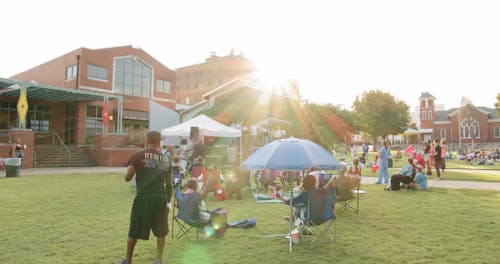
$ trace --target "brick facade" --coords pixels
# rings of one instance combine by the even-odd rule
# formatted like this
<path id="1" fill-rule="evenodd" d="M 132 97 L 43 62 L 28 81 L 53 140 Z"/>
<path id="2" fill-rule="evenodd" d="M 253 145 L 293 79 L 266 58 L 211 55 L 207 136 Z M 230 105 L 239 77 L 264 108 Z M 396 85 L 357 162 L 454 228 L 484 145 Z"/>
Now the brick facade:
<path id="1" fill-rule="evenodd" d="M 212 53 L 210 57 L 206 59 L 204 63 L 201 63 L 183 67 L 177 69 L 176 101 L 180 104 L 193 105 L 203 100 L 202 95 L 211 91 L 223 84 L 241 76 L 248 74 L 254 71 L 255 69 L 252 62 L 240 55 L 231 54 L 227 56 L 220 57 Z M 189 98 L 189 102 L 185 102 L 187 97 Z"/>
<path id="2" fill-rule="evenodd" d="M 476 107 L 470 102 L 465 103 L 459 108 L 437 111 L 435 108 L 434 97 L 427 93 L 422 93 L 420 99 L 420 114 L 421 130 L 432 130 L 431 138 L 444 138 L 449 143 L 471 144 L 476 143 L 484 144 L 491 143 L 500 143 L 500 136 L 495 136 L 495 128 L 500 129 L 500 118 L 497 117 L 496 110 L 485 107 Z M 468 121 L 479 124 L 470 130 L 471 136 L 461 135 L 461 129 L 460 121 Z M 471 133 L 476 133 L 473 137 Z"/>
<path id="3" fill-rule="evenodd" d="M 28 81 L 35 81 L 40 84 L 62 88 L 97 93 L 123 96 L 123 111 L 131 110 L 131 115 L 135 111 L 147 122 L 150 101 L 152 100 L 166 108 L 175 109 L 176 101 L 176 72 L 170 69 L 141 49 L 130 46 L 99 49 L 80 48 L 58 57 L 40 65 L 11 77 L 13 79 Z M 150 97 L 124 95 L 115 88 L 115 63 L 118 58 L 130 58 L 150 67 L 152 76 L 150 88 Z M 86 133 L 87 105 L 102 106 L 102 101 L 95 102 L 85 102 L 54 104 L 50 104 L 50 132 L 57 132 L 63 139 L 68 125 L 65 109 L 68 105 L 76 105 L 76 110 L 74 128 L 74 141 L 69 144 L 86 144 L 88 139 Z M 108 132 L 112 132 L 117 122 L 118 100 L 109 100 L 109 112 L 113 119 L 109 121 Z M 106 79 L 100 79 L 90 78 L 88 73 L 89 65 L 97 66 L 107 70 Z M 170 81 L 170 91 L 158 91 L 158 80 Z M 67 78 L 67 68 L 78 64 L 77 76 Z M 133 122 L 135 117 L 124 117 L 130 118 Z M 36 102 L 30 101 L 30 105 Z"/>

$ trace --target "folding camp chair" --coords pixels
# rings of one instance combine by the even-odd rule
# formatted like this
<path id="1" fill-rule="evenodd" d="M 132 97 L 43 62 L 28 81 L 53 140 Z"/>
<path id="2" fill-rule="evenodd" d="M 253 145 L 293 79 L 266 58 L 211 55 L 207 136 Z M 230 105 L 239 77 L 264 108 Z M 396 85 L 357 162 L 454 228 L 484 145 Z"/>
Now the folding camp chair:
<path id="1" fill-rule="evenodd" d="M 343 209 L 346 213 L 348 209 L 352 209 L 356 211 L 357 212 L 359 212 L 358 207 L 354 207 L 354 201 L 357 200 L 353 190 L 352 187 L 350 180 L 347 176 L 340 176 L 336 178 L 336 203 L 339 204 L 339 208 L 337 208 L 337 210 L 341 210 Z"/>
<path id="2" fill-rule="evenodd" d="M 356 214 L 359 214 L 359 210 L 360 194 L 364 194 L 367 192 L 360 190 L 361 182 L 361 177 L 360 172 L 358 173 L 349 174 L 347 175 L 350 179 L 350 186 L 355 196 L 356 201 L 356 205 L 355 210 L 356 210 Z"/>
<path id="3" fill-rule="evenodd" d="M 336 226 L 335 222 L 336 216 L 334 210 L 335 201 L 336 197 L 334 188 L 326 190 L 319 190 L 309 191 L 309 197 L 307 205 L 301 208 L 298 208 L 299 212 L 299 216 L 297 221 L 299 234 L 302 239 L 308 240 L 312 243 L 323 237 L 327 237 L 329 242 L 335 243 L 336 237 Z"/>
<path id="4" fill-rule="evenodd" d="M 175 236 L 178 239 L 188 235 L 191 231 L 196 230 L 196 236 L 197 242 L 199 239 L 199 230 L 204 227 L 207 223 L 205 221 L 201 221 L 200 216 L 200 211 L 198 201 L 198 197 L 194 195 L 180 193 L 180 189 L 176 188 L 175 193 L 175 197 L 178 207 L 178 214 L 173 216 L 173 219 L 178 226 L 179 230 Z M 172 231 L 172 238 L 174 236 L 174 232 Z M 172 230 L 174 229 L 174 226 L 172 226 Z"/>

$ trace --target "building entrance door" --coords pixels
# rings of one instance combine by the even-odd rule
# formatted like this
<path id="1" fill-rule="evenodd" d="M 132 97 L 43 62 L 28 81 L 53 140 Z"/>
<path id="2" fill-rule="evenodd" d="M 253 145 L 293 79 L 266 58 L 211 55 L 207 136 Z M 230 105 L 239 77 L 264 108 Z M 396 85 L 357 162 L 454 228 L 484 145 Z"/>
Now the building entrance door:
<path id="1" fill-rule="evenodd" d="M 76 120 L 77 106 L 75 105 L 67 105 L 66 107 L 65 105 L 64 118 L 64 133 L 63 137 L 64 143 L 68 145 L 72 145 L 76 143 Z"/>

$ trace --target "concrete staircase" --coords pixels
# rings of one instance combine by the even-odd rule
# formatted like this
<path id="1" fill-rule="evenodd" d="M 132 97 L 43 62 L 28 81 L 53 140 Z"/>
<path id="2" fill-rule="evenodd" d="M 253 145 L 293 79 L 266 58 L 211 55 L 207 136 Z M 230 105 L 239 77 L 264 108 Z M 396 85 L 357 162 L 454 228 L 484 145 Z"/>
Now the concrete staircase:
<path id="1" fill-rule="evenodd" d="M 63 146 L 61 151 L 61 146 L 57 145 L 36 145 L 35 148 L 35 167 L 42 168 L 67 167 L 82 167 L 99 166 L 98 162 L 95 159 L 91 154 L 92 147 L 88 146 L 76 146 L 70 145 L 66 147 L 70 150 L 70 155 Z"/>

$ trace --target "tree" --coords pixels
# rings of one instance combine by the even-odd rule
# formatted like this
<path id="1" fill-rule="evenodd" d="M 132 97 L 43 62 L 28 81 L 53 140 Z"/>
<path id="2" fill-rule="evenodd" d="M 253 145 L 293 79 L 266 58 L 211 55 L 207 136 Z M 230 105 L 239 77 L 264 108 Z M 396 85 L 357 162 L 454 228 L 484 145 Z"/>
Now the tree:
<path id="1" fill-rule="evenodd" d="M 497 112 L 497 116 L 500 116 L 500 93 L 498 93 L 496 99 L 497 99 L 497 103 L 495 104 Z"/>
<path id="2" fill-rule="evenodd" d="M 379 90 L 371 90 L 373 91 L 364 92 L 361 98 L 357 97 L 353 104 L 354 111 L 359 116 L 361 130 L 370 135 L 375 139 L 380 136 L 384 139 L 389 135 L 393 135 L 403 133 L 408 127 L 411 120 L 409 114 L 409 107 L 407 104 L 400 100 L 395 99 L 391 94 L 383 92 Z"/>

